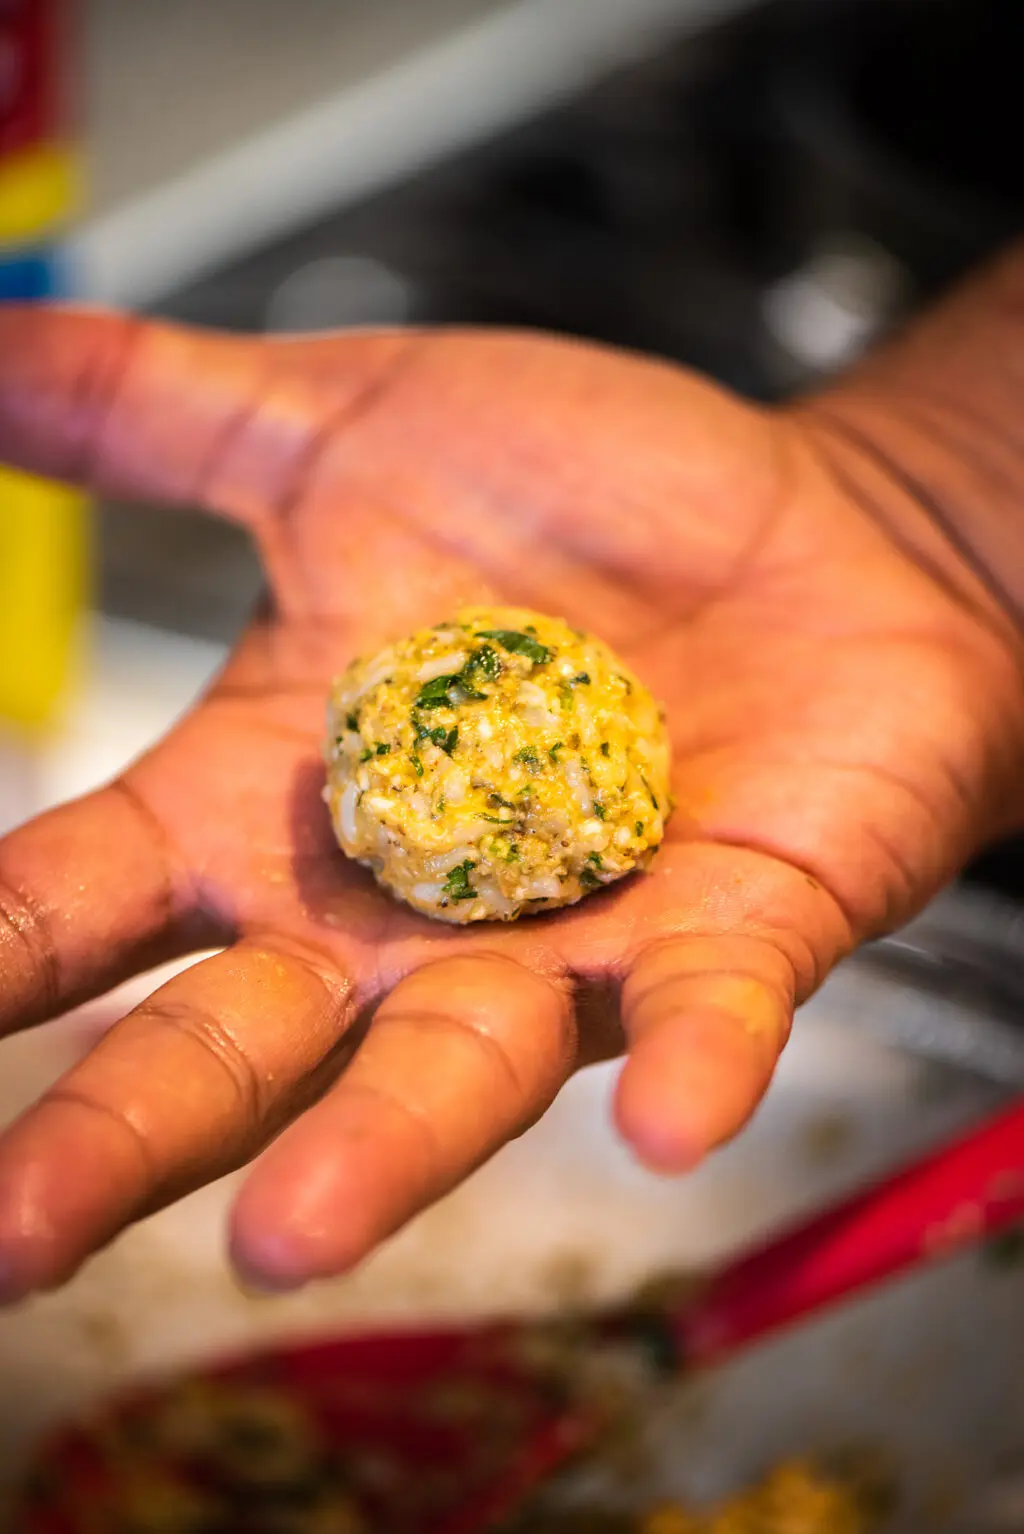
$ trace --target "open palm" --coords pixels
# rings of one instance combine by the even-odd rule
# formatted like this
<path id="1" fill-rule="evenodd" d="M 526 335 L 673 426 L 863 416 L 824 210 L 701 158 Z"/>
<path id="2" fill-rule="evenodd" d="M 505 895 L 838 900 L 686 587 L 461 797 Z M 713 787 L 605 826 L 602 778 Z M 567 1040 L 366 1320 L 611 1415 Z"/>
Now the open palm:
<path id="1" fill-rule="evenodd" d="M 268 574 L 269 596 L 212 689 L 157 747 L 109 787 L 23 827 L 0 845 L 0 1020 L 7 1031 L 49 1017 L 168 956 L 225 945 L 133 1011 L 0 1141 L 0 1278 L 9 1296 L 59 1281 L 128 1222 L 267 1149 L 243 1191 L 233 1221 L 234 1256 L 246 1273 L 283 1286 L 340 1271 L 540 1115 L 575 1067 L 629 1048 L 615 1103 L 619 1128 L 649 1165 L 682 1170 L 742 1125 L 764 1091 L 798 1003 L 857 940 L 904 920 L 1006 816 L 1024 761 L 1024 710 L 1014 629 L 967 571 L 927 560 L 928 536 L 897 537 L 884 512 L 897 493 L 854 496 L 825 429 L 811 414 L 771 417 L 676 369 L 568 343 L 497 333 L 397 333 L 269 342 L 200 335 L 106 316 L 12 310 L 0 317 L 0 452 L 26 466 L 138 496 L 203 505 L 250 528 Z M 482 601 L 532 606 L 593 630 L 618 649 L 669 709 L 677 811 L 652 871 L 559 914 L 507 926 L 446 929 L 398 907 L 336 849 L 322 802 L 321 740 L 326 689 L 353 654 Z"/>

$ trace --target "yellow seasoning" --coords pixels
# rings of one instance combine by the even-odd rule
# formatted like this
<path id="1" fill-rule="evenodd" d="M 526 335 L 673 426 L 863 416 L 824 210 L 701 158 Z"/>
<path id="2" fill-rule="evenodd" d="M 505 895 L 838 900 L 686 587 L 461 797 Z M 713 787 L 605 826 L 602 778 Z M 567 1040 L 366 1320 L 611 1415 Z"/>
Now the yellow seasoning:
<path id="1" fill-rule="evenodd" d="M 90 562 L 89 502 L 83 494 L 56 483 L 0 468 L 0 722 L 28 734 L 44 732 L 56 720 L 75 676 L 82 623 L 87 600 Z"/>

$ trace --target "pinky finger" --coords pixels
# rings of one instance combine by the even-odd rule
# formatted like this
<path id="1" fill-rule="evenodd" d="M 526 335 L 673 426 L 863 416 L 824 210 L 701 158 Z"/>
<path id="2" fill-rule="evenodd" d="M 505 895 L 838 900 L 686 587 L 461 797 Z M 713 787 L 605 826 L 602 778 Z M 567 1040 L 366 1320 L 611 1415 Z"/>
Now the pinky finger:
<path id="1" fill-rule="evenodd" d="M 630 1050 L 616 1089 L 615 1116 L 620 1131 L 642 1161 L 655 1171 L 678 1172 L 692 1168 L 712 1149 L 733 1137 L 749 1119 L 767 1088 L 791 1027 L 795 982 L 791 961 L 767 940 L 745 936 L 723 935 L 712 937 L 674 938 L 652 946 L 640 956 L 623 989 L 623 1019 Z"/>

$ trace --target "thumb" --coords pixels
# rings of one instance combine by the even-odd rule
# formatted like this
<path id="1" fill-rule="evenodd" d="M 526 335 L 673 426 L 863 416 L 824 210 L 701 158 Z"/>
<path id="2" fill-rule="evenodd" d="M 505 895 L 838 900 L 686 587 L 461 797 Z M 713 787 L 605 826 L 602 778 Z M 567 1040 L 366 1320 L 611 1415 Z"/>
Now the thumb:
<path id="1" fill-rule="evenodd" d="M 277 497 L 286 498 L 287 487 L 326 424 L 361 397 L 403 343 L 395 335 L 338 337 L 330 345 L 330 366 L 323 366 L 324 342 L 271 341 L 176 326 L 115 313 L 50 306 L 0 306 L 0 458 L 17 467 L 124 497 L 201 506 L 250 523 Z"/>

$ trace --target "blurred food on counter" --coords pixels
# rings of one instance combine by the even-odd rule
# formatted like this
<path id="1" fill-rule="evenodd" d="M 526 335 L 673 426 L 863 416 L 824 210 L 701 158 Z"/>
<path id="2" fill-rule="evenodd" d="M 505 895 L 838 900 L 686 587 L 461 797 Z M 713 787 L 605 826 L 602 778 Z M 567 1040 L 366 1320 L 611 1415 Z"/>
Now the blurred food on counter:
<path id="1" fill-rule="evenodd" d="M 501 1454 L 503 1418 L 510 1427 L 516 1419 L 516 1400 L 476 1388 L 460 1390 L 458 1379 L 412 1400 L 401 1444 L 373 1443 L 374 1383 L 340 1379 L 330 1367 L 330 1355 L 306 1351 L 299 1366 L 250 1364 L 237 1379 L 189 1377 L 107 1413 L 56 1440 L 31 1473 L 10 1534 L 235 1534 L 432 1534 L 449 1526 L 445 1509 Z M 664 1501 L 626 1513 L 550 1496 L 501 1527 L 503 1534 L 873 1534 L 888 1507 L 889 1482 L 868 1457 L 832 1469 L 796 1460 L 776 1466 L 758 1484 L 704 1511 Z"/>
<path id="2" fill-rule="evenodd" d="M 716 1507 L 699 1511 L 675 1503 L 662 1504 L 638 1515 L 606 1513 L 589 1509 L 529 1517 L 506 1534 L 869 1534 L 879 1526 L 879 1510 L 873 1488 L 830 1474 L 811 1463 L 792 1461 L 777 1466 L 757 1484 Z"/>

